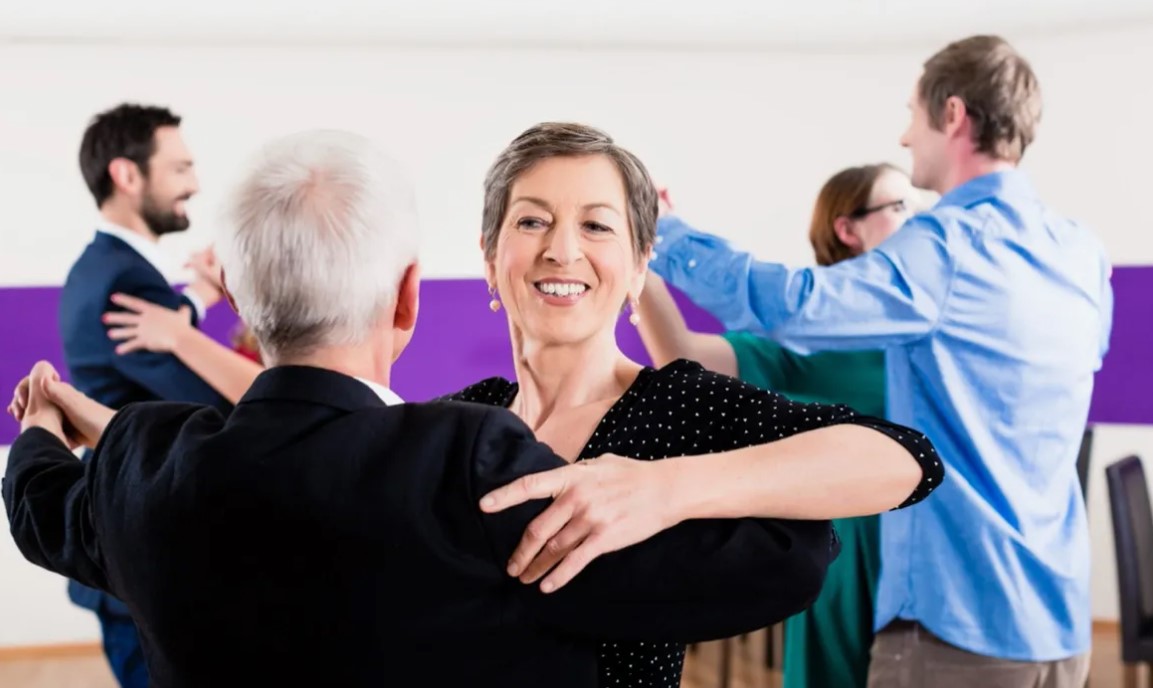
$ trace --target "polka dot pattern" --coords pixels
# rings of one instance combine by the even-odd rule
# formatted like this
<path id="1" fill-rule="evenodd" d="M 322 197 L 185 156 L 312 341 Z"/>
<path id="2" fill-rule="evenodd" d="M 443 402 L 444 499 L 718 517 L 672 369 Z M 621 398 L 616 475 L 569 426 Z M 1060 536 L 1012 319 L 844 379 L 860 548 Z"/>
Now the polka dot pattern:
<path id="1" fill-rule="evenodd" d="M 583 460 L 609 453 L 645 460 L 711 453 L 762 444 L 820 427 L 848 423 L 866 426 L 886 434 L 906 448 L 922 466 L 922 482 L 898 509 L 921 501 L 940 483 L 944 471 L 935 449 L 923 434 L 879 419 L 862 416 L 845 405 L 801 404 L 780 395 L 704 369 L 697 363 L 681 359 L 658 370 L 647 368 L 604 416 L 578 458 Z M 685 647 L 677 643 L 616 643 L 603 643 L 599 651 L 600 687 L 673 688 L 680 686 Z M 445 398 L 508 407 L 516 396 L 518 384 L 502 378 L 490 378 Z"/>

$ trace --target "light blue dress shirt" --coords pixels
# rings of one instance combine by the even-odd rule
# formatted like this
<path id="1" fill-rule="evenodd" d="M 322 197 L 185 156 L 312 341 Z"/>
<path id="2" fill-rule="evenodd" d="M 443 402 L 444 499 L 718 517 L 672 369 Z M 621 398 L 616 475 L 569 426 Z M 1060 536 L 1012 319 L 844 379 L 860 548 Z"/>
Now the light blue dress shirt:
<path id="1" fill-rule="evenodd" d="M 948 468 L 942 485 L 921 505 L 882 516 L 882 560 L 875 619 L 878 630 L 896 618 L 915 620 L 952 645 L 982 655 L 1022 661 L 1053 661 L 1089 651 L 1091 629 L 1088 531 L 1075 463 L 1089 408 L 1093 379 L 1107 348 L 1112 316 L 1111 266 L 1102 245 L 1089 231 L 1046 208 L 1022 172 L 1014 170 L 978 177 L 952 190 L 930 211 L 918 215 L 875 250 L 830 267 L 795 269 L 756 260 L 715 237 L 697 232 L 675 217 L 660 220 L 652 269 L 733 330 L 757 331 L 801 353 L 830 349 L 886 349 L 888 417 L 928 434 Z"/>

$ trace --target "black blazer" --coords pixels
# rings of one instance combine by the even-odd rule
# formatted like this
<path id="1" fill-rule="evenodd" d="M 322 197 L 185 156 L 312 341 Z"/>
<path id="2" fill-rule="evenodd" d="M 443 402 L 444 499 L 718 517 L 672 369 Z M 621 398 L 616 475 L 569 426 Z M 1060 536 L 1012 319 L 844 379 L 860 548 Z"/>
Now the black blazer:
<path id="1" fill-rule="evenodd" d="M 687 522 L 634 547 L 602 557 L 562 590 L 546 596 L 506 575 L 505 566 L 526 525 L 547 506 L 540 500 L 496 515 L 482 515 L 477 501 L 487 492 L 520 476 L 565 464 L 505 409 L 455 402 L 385 406 L 367 386 L 342 374 L 310 367 L 282 367 L 263 372 L 228 419 L 205 406 L 160 402 L 130 405 L 115 416 L 88 465 L 82 464 L 52 434 L 36 428 L 23 433 L 11 449 L 2 491 L 16 544 L 30 561 L 121 597 L 139 627 L 152 679 L 157 686 L 301 685 L 398 686 L 413 671 L 423 686 L 595 686 L 597 640 L 706 640 L 766 627 L 804 608 L 815 598 L 836 549 L 828 521 L 706 520 Z"/>
<path id="2" fill-rule="evenodd" d="M 114 292 L 122 292 L 174 309 L 182 305 L 193 306 L 188 299 L 174 290 L 161 273 L 133 248 L 118 238 L 98 231 L 71 269 L 61 293 L 58 318 L 65 359 L 71 381 L 78 389 L 106 406 L 117 409 L 130 402 L 158 400 L 195 402 L 212 405 L 226 412 L 232 407 L 222 396 L 171 354 L 140 351 L 120 356 L 115 351 L 116 342 L 110 340 L 101 317 L 106 310 L 121 310 L 108 300 Z M 116 599 L 71 580 L 68 594 L 77 605 L 94 610 L 101 608 L 124 615 L 128 610 Z M 193 308 L 193 325 L 197 324 Z"/>

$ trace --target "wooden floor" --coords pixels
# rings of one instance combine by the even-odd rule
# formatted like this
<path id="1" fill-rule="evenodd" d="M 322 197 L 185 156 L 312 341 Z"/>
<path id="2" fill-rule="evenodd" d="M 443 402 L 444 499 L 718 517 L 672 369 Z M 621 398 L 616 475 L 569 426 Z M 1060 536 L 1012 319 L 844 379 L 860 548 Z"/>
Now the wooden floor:
<path id="1" fill-rule="evenodd" d="M 97 647 L 85 650 L 76 650 L 69 654 L 36 658 L 17 658 L 10 650 L 0 655 L 0 685 L 4 688 L 116 688 L 116 684 Z M 734 641 L 730 688 L 775 688 L 780 686 L 780 673 L 764 669 L 765 640 L 763 634 L 752 634 L 745 643 Z M 1095 631 L 1093 656 L 1090 683 L 1090 688 L 1113 688 L 1122 686 L 1122 668 L 1120 663 L 1118 638 L 1115 629 L 1109 627 Z M 688 655 L 682 688 L 721 688 L 719 680 L 720 643 L 705 643 Z"/>

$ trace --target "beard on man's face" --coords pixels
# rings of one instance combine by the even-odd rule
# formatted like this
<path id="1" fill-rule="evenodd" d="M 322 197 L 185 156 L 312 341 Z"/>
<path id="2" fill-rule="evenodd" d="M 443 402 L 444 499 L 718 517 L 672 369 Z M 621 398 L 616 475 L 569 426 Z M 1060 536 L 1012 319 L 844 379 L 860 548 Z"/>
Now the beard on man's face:
<path id="1" fill-rule="evenodd" d="M 141 216 L 152 232 L 158 236 L 187 230 L 190 224 L 190 220 L 186 214 L 179 214 L 174 211 L 175 202 L 186 201 L 190 198 L 190 194 L 178 197 L 169 203 L 167 209 L 150 193 L 146 192 L 143 198 L 141 209 Z"/>

